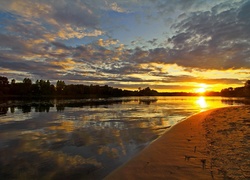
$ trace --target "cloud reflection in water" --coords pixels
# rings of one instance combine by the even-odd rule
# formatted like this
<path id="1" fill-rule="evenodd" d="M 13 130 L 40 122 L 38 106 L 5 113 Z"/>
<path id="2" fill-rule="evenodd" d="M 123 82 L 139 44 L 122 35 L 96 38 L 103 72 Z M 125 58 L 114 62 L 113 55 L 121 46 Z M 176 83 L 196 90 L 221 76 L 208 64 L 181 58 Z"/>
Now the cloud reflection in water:
<path id="1" fill-rule="evenodd" d="M 49 108 L 37 104 L 33 107 L 31 103 L 26 104 L 23 112 L 22 105 L 7 107 L 7 112 L 0 116 L 0 176 L 5 179 L 36 178 L 52 179 L 69 178 L 102 178 L 114 169 L 125 162 L 144 147 L 165 132 L 168 128 L 184 118 L 198 112 L 203 109 L 225 106 L 219 97 L 208 98 L 204 97 L 131 97 L 127 98 L 120 98 L 104 101 L 95 105 L 84 100 L 75 100 L 77 105 L 75 105 L 73 100 L 49 103 Z"/>

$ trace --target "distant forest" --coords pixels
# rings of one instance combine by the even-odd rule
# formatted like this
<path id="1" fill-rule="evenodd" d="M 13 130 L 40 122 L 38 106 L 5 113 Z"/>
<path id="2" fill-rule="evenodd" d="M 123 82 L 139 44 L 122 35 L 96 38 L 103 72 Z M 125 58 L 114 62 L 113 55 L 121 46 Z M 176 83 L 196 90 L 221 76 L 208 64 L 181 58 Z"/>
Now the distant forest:
<path id="1" fill-rule="evenodd" d="M 221 96 L 230 97 L 250 97 L 250 80 L 248 80 L 246 81 L 244 86 L 240 87 L 233 88 L 231 87 L 224 89 L 221 90 Z"/>
<path id="2" fill-rule="evenodd" d="M 33 83 L 31 79 L 25 77 L 22 82 L 16 82 L 14 78 L 9 82 L 8 78 L 0 75 L 0 97 L 21 97 L 25 98 L 32 97 L 32 98 L 37 97 L 59 97 L 65 98 L 69 97 L 69 98 L 102 97 L 111 97 L 134 96 L 194 96 L 201 95 L 197 93 L 179 92 L 167 92 L 161 93 L 151 89 L 149 87 L 143 88 L 138 88 L 138 90 L 133 91 L 110 87 L 107 85 L 102 86 L 98 85 L 71 84 L 67 85 L 64 81 L 58 80 L 54 86 L 49 80 L 37 80 Z M 220 91 L 222 92 L 206 92 L 205 96 L 206 95 L 211 96 L 217 96 L 242 97 L 250 97 L 250 80 L 246 81 L 246 82 L 244 87 L 232 88 L 227 88 Z"/>
<path id="3" fill-rule="evenodd" d="M 152 90 L 148 87 L 143 89 L 138 89 L 138 91 L 134 91 L 124 90 L 117 88 L 110 87 L 107 85 L 102 86 L 98 85 L 71 84 L 67 85 L 64 81 L 58 80 L 54 86 L 49 80 L 37 80 L 33 83 L 31 79 L 25 77 L 22 82 L 17 82 L 13 78 L 10 83 L 7 77 L 0 76 L 0 97 L 25 97 L 23 98 L 30 97 L 63 97 L 63 98 L 67 97 L 71 98 L 98 97 L 110 97 L 133 96 L 154 96 L 159 94 L 156 90 Z"/>

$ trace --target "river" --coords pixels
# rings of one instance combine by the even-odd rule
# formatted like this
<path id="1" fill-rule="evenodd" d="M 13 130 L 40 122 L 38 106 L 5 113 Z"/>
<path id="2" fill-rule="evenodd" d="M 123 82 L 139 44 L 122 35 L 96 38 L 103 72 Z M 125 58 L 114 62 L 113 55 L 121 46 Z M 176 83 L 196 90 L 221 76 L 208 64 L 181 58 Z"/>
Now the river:
<path id="1" fill-rule="evenodd" d="M 233 105 L 245 104 L 242 100 L 237 98 L 205 97 L 128 97 L 124 98 L 90 99 L 53 100 L 27 101 L 1 101 L 0 112 L 0 177 L 4 179 L 101 179 L 118 167 L 123 164 L 145 147 L 160 136 L 172 126 L 191 115 L 208 109 Z"/>

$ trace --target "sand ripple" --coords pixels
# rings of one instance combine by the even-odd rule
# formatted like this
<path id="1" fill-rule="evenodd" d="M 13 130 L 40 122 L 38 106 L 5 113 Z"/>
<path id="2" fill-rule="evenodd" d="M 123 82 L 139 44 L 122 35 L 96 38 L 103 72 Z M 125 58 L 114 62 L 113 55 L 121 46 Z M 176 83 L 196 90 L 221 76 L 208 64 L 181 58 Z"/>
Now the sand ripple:
<path id="1" fill-rule="evenodd" d="M 250 106 L 244 106 L 240 107 L 235 107 L 219 109 L 214 111 L 209 115 L 207 117 L 203 123 L 206 131 L 207 147 L 211 162 L 210 161 L 211 169 L 217 170 L 218 176 L 224 179 L 250 179 L 250 121 Z"/>

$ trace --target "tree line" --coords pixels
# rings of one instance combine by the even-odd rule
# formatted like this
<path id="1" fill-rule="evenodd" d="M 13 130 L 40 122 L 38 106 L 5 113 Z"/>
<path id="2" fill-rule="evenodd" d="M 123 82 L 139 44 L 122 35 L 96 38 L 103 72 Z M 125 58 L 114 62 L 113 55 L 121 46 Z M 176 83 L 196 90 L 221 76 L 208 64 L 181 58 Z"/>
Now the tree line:
<path id="1" fill-rule="evenodd" d="M 37 80 L 33 83 L 31 79 L 25 77 L 22 82 L 16 82 L 14 78 L 9 82 L 8 78 L 0 75 L 0 97 L 77 97 L 81 98 L 86 97 L 106 97 L 137 96 L 151 96 L 158 95 L 158 92 L 155 90 L 151 90 L 149 87 L 135 91 L 123 90 L 118 88 L 114 88 L 107 85 L 102 86 L 98 85 L 71 84 L 67 85 L 64 81 L 58 80 L 55 85 L 48 80 Z"/>
<path id="2" fill-rule="evenodd" d="M 150 89 L 149 87 L 145 88 L 138 88 L 138 90 L 133 91 L 127 90 L 123 90 L 118 88 L 114 88 L 107 85 L 102 86 L 98 85 L 71 84 L 67 85 L 64 81 L 58 80 L 55 85 L 48 80 L 37 80 L 34 82 L 28 78 L 24 78 L 22 82 L 17 82 L 13 78 L 10 82 L 7 77 L 0 76 L 0 97 L 68 97 L 72 98 L 72 97 L 76 98 L 93 97 L 110 97 L 133 96 L 194 96 L 198 93 L 178 92 L 166 92 L 160 93 L 155 90 Z M 223 89 L 219 92 L 207 92 L 206 95 L 215 96 L 238 97 L 250 97 L 250 80 L 247 80 L 244 85 L 245 86 L 233 88 L 231 87 Z"/>
<path id="3" fill-rule="evenodd" d="M 221 90 L 221 96 L 230 97 L 250 97 L 250 80 L 247 80 L 244 85 L 245 86 L 233 88 L 232 87 L 226 88 Z"/>

